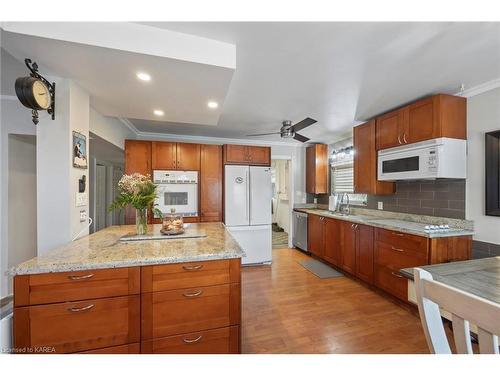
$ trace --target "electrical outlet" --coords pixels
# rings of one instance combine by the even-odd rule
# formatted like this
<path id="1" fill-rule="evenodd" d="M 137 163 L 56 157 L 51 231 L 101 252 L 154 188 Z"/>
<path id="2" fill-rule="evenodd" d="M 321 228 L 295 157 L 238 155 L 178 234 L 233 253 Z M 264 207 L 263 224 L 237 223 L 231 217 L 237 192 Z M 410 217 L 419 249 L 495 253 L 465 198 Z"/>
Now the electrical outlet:
<path id="1" fill-rule="evenodd" d="M 378 201 L 378 207 L 377 205 L 378 210 L 383 210 L 383 203 L 382 201 Z"/>
<path id="2" fill-rule="evenodd" d="M 317 205 L 317 198 L 315 197 L 313 201 L 315 205 L 316 203 Z"/>
<path id="3" fill-rule="evenodd" d="M 85 222 L 87 219 L 87 214 L 86 210 L 81 210 L 80 213 L 80 222 Z"/>

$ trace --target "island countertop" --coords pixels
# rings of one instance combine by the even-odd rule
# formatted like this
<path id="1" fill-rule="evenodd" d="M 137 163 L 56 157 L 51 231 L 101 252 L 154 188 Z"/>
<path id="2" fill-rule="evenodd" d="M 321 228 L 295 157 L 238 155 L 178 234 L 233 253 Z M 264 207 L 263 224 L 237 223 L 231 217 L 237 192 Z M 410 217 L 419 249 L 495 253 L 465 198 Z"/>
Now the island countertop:
<path id="1" fill-rule="evenodd" d="M 10 269 L 9 274 L 13 276 L 20 275 L 84 270 L 141 266 L 211 260 L 240 258 L 245 256 L 244 252 L 222 223 L 195 223 L 187 225 L 186 232 L 192 231 L 197 233 L 204 232 L 205 237 L 193 238 L 174 238 L 152 240 L 130 241 L 121 241 L 120 238 L 134 233 L 135 229 L 134 225 L 112 226 L 50 251 L 40 256 L 33 258 Z M 160 224 L 148 225 L 148 233 L 157 233 L 161 228 Z"/>

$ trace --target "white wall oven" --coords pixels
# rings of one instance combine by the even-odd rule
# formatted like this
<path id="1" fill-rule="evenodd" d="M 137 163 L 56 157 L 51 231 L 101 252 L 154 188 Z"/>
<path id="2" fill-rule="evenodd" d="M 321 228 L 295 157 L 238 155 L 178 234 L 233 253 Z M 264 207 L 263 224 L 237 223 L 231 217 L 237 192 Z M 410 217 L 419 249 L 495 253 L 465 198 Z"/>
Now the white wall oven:
<path id="1" fill-rule="evenodd" d="M 155 202 L 157 208 L 163 213 L 170 213 L 172 209 L 183 216 L 198 216 L 198 172 L 194 171 L 187 171 L 153 170 L 153 181 L 158 187 L 157 191 L 158 196 Z"/>

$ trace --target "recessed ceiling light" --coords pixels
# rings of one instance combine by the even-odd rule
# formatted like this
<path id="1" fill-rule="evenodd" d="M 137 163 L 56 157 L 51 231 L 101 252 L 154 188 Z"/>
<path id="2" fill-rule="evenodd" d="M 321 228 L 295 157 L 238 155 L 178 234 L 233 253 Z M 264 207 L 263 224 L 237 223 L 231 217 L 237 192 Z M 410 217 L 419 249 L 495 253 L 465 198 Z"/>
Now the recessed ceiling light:
<path id="1" fill-rule="evenodd" d="M 151 80 L 151 76 L 149 74 L 142 72 L 138 72 L 136 75 L 139 80 L 145 81 L 149 81 Z"/>
<path id="2" fill-rule="evenodd" d="M 218 107 L 218 103 L 214 101 L 209 101 L 207 104 L 208 108 L 213 109 L 219 108 Z"/>
<path id="3" fill-rule="evenodd" d="M 162 110 L 154 110 L 153 113 L 157 116 L 162 116 L 164 115 L 164 111 Z"/>

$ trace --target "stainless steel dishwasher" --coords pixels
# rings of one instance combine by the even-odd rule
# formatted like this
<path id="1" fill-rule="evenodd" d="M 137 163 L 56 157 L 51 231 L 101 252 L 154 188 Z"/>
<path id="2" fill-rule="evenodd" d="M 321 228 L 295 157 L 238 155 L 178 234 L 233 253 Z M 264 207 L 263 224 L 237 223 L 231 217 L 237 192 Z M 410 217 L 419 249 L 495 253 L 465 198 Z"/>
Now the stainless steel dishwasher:
<path id="1" fill-rule="evenodd" d="M 308 252 L 307 234 L 308 220 L 308 214 L 301 212 L 293 211 L 293 237 L 292 241 L 294 246 L 304 251 Z"/>

